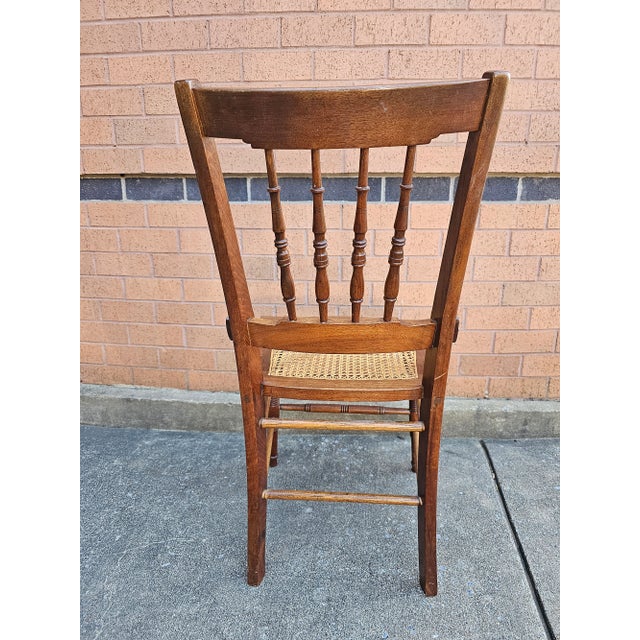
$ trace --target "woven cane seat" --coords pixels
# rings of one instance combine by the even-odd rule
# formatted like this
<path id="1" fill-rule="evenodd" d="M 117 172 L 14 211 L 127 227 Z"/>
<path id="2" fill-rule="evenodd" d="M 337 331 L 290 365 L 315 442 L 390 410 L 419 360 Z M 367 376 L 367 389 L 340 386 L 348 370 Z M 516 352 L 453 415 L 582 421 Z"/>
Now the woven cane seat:
<path id="1" fill-rule="evenodd" d="M 416 351 L 411 351 L 387 353 L 343 354 L 305 353 L 280 350 L 272 350 L 268 375 L 295 378 L 301 378 L 321 380 L 347 380 L 352 381 L 363 380 L 400 380 L 415 379 L 418 375 L 416 365 Z"/>

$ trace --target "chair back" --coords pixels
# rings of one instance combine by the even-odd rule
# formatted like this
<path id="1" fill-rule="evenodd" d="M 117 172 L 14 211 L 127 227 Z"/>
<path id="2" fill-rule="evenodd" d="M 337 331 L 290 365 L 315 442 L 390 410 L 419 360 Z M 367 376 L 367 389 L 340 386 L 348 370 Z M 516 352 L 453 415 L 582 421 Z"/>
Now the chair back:
<path id="1" fill-rule="evenodd" d="M 176 92 L 211 233 L 228 310 L 233 339 L 254 347 L 330 353 L 386 352 L 425 349 L 454 338 L 456 315 L 475 223 L 498 126 L 508 75 L 503 72 L 488 72 L 479 80 L 406 86 L 324 89 L 222 89 L 187 81 L 176 82 Z M 399 292 L 417 147 L 445 133 L 468 133 L 430 318 L 419 321 L 397 320 L 393 314 Z M 214 138 L 239 139 L 264 152 L 277 264 L 286 317 L 255 318 Z M 351 257 L 350 319 L 329 316 L 331 293 L 328 271 L 330 252 L 324 208 L 320 150 L 359 148 L 359 164 Z M 381 319 L 364 318 L 361 313 L 365 290 L 369 151 L 372 147 L 407 147 L 383 292 Z M 296 306 L 296 292 L 274 151 L 281 149 L 308 149 L 311 155 L 311 173 L 313 257 L 318 318 L 300 318 Z"/>

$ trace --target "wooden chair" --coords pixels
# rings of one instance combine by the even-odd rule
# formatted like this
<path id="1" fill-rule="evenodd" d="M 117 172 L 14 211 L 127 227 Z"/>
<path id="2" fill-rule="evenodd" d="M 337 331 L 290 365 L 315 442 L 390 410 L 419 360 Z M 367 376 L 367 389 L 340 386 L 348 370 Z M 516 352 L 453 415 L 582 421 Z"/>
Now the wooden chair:
<path id="1" fill-rule="evenodd" d="M 487 72 L 478 80 L 405 86 L 325 89 L 221 89 L 191 81 L 176 81 L 175 90 L 209 226 L 226 301 L 239 378 L 246 453 L 248 505 L 248 584 L 259 585 L 264 577 L 267 499 L 357 502 L 412 505 L 418 508 L 419 575 L 422 589 L 429 597 L 437 593 L 436 538 L 436 499 L 441 426 L 451 348 L 458 330 L 456 315 L 474 229 L 509 77 L 507 72 Z M 417 496 L 270 489 L 267 485 L 268 466 L 276 464 L 277 432 L 281 429 L 411 431 L 413 469 L 417 471 Z M 416 148 L 441 134 L 469 131 L 430 317 L 419 321 L 397 320 L 392 314 L 398 296 Z M 287 317 L 269 318 L 255 317 L 215 144 L 215 138 L 240 139 L 264 151 L 276 252 Z M 360 316 L 364 290 L 369 148 L 406 145 L 407 149 L 385 285 L 383 318 L 374 320 Z M 329 256 L 324 215 L 320 149 L 360 149 L 350 288 L 351 318 L 329 317 L 330 287 L 327 272 Z M 320 318 L 297 317 L 295 289 L 274 155 L 275 149 L 306 149 L 311 151 L 312 223 L 316 295 Z M 280 418 L 280 411 L 302 409 L 308 412 L 403 415 L 409 420 L 296 420 Z M 407 400 L 407 408 L 346 404 L 353 402 L 378 402 Z M 281 399 L 302 399 L 307 403 L 281 403 Z"/>

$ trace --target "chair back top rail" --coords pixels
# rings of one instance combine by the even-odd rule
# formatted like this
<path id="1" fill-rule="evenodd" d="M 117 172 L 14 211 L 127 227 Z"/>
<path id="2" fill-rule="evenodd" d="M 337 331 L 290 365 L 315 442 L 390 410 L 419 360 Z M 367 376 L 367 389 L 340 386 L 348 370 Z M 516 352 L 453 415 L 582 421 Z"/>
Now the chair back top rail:
<path id="1" fill-rule="evenodd" d="M 489 82 L 484 79 L 435 84 L 386 87 L 326 89 L 220 89 L 192 82 L 195 101 L 200 115 L 203 134 L 210 137 L 241 139 L 255 148 L 270 149 L 300 149 L 361 148 L 425 144 L 441 134 L 477 130 L 481 123 Z"/>

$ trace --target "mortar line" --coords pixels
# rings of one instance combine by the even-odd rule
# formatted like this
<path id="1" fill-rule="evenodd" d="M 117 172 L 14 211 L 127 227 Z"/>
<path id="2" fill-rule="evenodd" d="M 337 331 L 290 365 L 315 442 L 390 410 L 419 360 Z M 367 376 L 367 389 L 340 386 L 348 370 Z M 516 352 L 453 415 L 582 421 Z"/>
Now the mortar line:
<path id="1" fill-rule="evenodd" d="M 502 509 L 508 523 L 511 536 L 515 544 L 524 572 L 529 587 L 532 594 L 535 605 L 544 627 L 545 633 L 548 640 L 557 640 L 544 606 L 523 547 L 517 534 L 517 531 L 506 501 L 497 473 L 487 446 L 484 439 L 480 439 L 480 443 L 486 457 L 499 497 Z"/>

